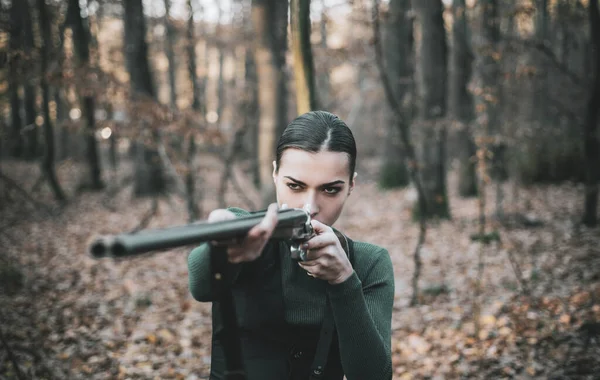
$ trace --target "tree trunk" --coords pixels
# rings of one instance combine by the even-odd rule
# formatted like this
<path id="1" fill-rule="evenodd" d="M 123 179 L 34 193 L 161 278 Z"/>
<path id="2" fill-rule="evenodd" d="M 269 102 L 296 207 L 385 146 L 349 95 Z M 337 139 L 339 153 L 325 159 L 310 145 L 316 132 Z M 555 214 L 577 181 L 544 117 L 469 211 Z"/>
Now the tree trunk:
<path id="1" fill-rule="evenodd" d="M 470 37 L 465 0 L 453 0 L 452 11 L 454 23 L 452 29 L 453 47 L 451 51 L 451 59 L 452 65 L 451 69 L 449 95 L 449 110 L 452 116 L 459 124 L 458 138 L 459 146 L 459 167 L 458 190 L 459 194 L 464 197 L 472 197 L 477 195 L 477 183 L 475 162 L 473 158 L 476 152 L 476 147 L 473 140 L 470 125 L 474 117 L 473 100 L 468 88 L 468 84 L 471 78 L 473 57 L 470 45 Z"/>
<path id="2" fill-rule="evenodd" d="M 584 135 L 585 172 L 586 173 L 583 223 L 587 226 L 596 226 L 598 221 L 597 219 L 599 175 L 600 161 L 600 138 L 598 135 L 598 124 L 600 117 L 600 16 L 598 4 L 598 0 L 590 0 L 589 5 L 590 38 L 593 47 L 592 64 L 594 68 L 592 86 L 590 96 L 588 102 Z"/>
<path id="3" fill-rule="evenodd" d="M 218 124 L 222 126 L 223 114 L 225 106 L 224 81 L 224 68 L 225 48 L 222 43 L 219 42 L 218 53 L 218 68 L 219 72 L 217 84 L 217 106 Z"/>
<path id="4" fill-rule="evenodd" d="M 271 7 L 274 9 L 273 18 L 273 24 L 274 54 L 276 66 L 279 73 L 277 84 L 277 96 L 279 109 L 275 141 L 275 147 L 279 137 L 283 132 L 287 126 L 289 121 L 288 116 L 288 89 L 287 85 L 288 81 L 286 59 L 288 47 L 288 16 L 289 7 L 287 1 L 270 0 L 275 2 Z M 274 146 L 272 154 L 274 157 L 275 148 Z M 272 164 L 268 166 L 272 169 Z"/>
<path id="5" fill-rule="evenodd" d="M 447 52 L 446 39 L 443 16 L 444 7 L 441 0 L 420 0 L 413 3 L 419 22 L 420 35 L 418 75 L 419 93 L 419 109 L 421 136 L 421 161 L 423 165 L 422 175 L 424 187 L 427 198 L 427 217 L 450 218 L 450 213 L 446 185 L 445 151 L 446 137 L 446 127 L 441 119 L 445 117 L 446 111 Z"/>
<path id="6" fill-rule="evenodd" d="M 255 59 L 257 70 L 260 120 L 258 124 L 259 132 L 259 141 L 258 145 L 259 155 L 261 190 L 264 205 L 274 201 L 274 190 L 272 178 L 272 163 L 278 137 L 287 124 L 287 97 L 286 76 L 284 71 L 285 55 L 284 55 L 287 37 L 287 3 L 275 0 L 253 0 L 252 11 L 253 27 L 256 35 L 255 54 Z"/>
<path id="7" fill-rule="evenodd" d="M 427 222 L 426 217 L 428 208 L 425 192 L 420 173 L 421 169 L 418 163 L 416 151 L 412 142 L 408 123 L 399 122 L 405 118 L 402 112 L 402 106 L 399 101 L 395 98 L 394 91 L 388 78 L 385 70 L 380 40 L 379 11 L 379 1 L 375 0 L 372 7 L 373 21 L 373 33 L 374 37 L 373 41 L 375 57 L 376 62 L 387 101 L 396 118 L 397 124 L 400 130 L 400 134 L 404 149 L 406 153 L 406 157 L 410 164 L 408 166 L 410 177 L 417 193 L 418 211 L 419 233 L 418 240 L 413 254 L 414 264 L 414 269 L 411 284 L 413 289 L 410 305 L 413 306 L 419 302 L 419 282 L 422 266 L 421 253 L 421 249 L 425 241 L 427 232 Z"/>
<path id="8" fill-rule="evenodd" d="M 327 65 L 323 65 L 321 72 L 316 74 L 317 83 L 318 83 L 317 87 L 319 95 L 319 101 L 324 110 L 330 109 L 330 89 L 329 68 Z M 321 4 L 322 8 L 320 24 L 320 46 L 323 52 L 328 52 L 327 37 L 327 29 L 328 17 L 326 11 L 326 4 L 325 0 L 321 0 Z"/>
<path id="9" fill-rule="evenodd" d="M 191 223 L 197 220 L 201 217 L 202 210 L 198 208 L 195 185 L 196 181 L 196 169 L 194 162 L 196 155 L 196 147 L 194 138 L 195 134 L 193 132 L 189 134 L 188 141 L 188 145 L 186 157 L 187 171 L 185 179 L 186 199 L 188 214 L 188 221 Z"/>
<path id="10" fill-rule="evenodd" d="M 33 159 L 37 158 L 39 154 L 39 134 L 38 127 L 36 123 L 36 91 L 33 82 L 35 77 L 34 72 L 34 44 L 33 25 L 29 1 L 22 1 L 22 13 L 21 17 L 23 29 L 23 50 L 25 54 L 24 83 L 24 100 L 25 122 L 26 149 L 25 154 L 26 158 Z"/>
<path id="11" fill-rule="evenodd" d="M 86 125 L 87 159 L 89 167 L 89 183 L 84 186 L 94 190 L 101 190 L 104 186 L 101 177 L 101 167 L 95 129 L 95 99 L 90 89 L 85 87 L 91 86 L 87 79 L 87 74 L 83 81 L 78 82 L 80 83 L 78 91 L 82 100 L 83 115 L 85 119 Z M 90 53 L 89 49 L 90 39 L 90 32 L 81 16 L 81 12 L 79 0 L 69 0 L 69 8 L 67 13 L 68 21 L 73 33 L 74 48 L 77 58 L 77 64 L 82 68 L 84 73 L 88 73 L 90 62 Z"/>
<path id="12" fill-rule="evenodd" d="M 67 112 L 67 108 L 64 97 L 63 90 L 61 87 L 53 87 L 53 95 L 54 101 L 56 105 L 56 136 L 57 148 L 56 146 L 57 154 L 57 159 L 61 161 L 67 158 L 69 154 L 67 146 L 68 134 L 67 128 L 62 125 L 66 118 Z"/>
<path id="13" fill-rule="evenodd" d="M 142 0 L 124 0 L 125 17 L 125 54 L 130 80 L 130 95 L 133 101 L 146 98 L 145 100 L 156 101 L 156 94 L 153 83 L 148 58 L 148 47 L 145 39 L 146 33 L 146 25 L 143 12 Z M 157 148 L 161 144 L 159 131 L 153 126 L 150 131 L 148 125 L 143 125 L 142 128 L 149 141 L 152 141 L 152 145 L 136 141 L 136 162 L 134 192 L 136 196 L 154 196 L 165 193 L 167 189 L 167 183 L 164 169 Z M 136 115 L 130 115 L 131 120 L 135 119 Z"/>
<path id="14" fill-rule="evenodd" d="M 198 201 L 196 198 L 196 169 L 195 162 L 196 158 L 195 129 L 189 131 L 186 159 L 187 170 L 185 178 L 185 184 L 188 214 L 188 221 L 192 222 L 202 217 L 202 210 L 198 206 Z M 188 16 L 186 32 L 186 49 L 188 61 L 188 69 L 190 80 L 192 87 L 192 109 L 196 111 L 200 111 L 201 97 L 198 84 L 195 45 L 196 47 L 195 33 L 194 8 L 191 0 L 187 0 Z"/>
<path id="15" fill-rule="evenodd" d="M 170 105 L 172 109 L 177 109 L 176 75 L 176 67 L 175 56 L 173 48 L 175 42 L 174 37 L 174 32 L 170 17 L 170 0 L 164 0 L 165 14 L 164 20 L 166 33 L 165 46 L 166 54 L 168 62 L 168 71 L 170 94 Z"/>
<path id="16" fill-rule="evenodd" d="M 188 60 L 188 70 L 192 87 L 192 109 L 198 111 L 200 110 L 201 96 L 199 90 L 197 74 L 196 53 L 195 47 L 196 45 L 195 35 L 194 8 L 191 0 L 187 0 L 187 4 L 189 16 L 187 23 L 186 34 L 187 42 L 186 49 Z"/>
<path id="17" fill-rule="evenodd" d="M 559 13 L 558 20 L 556 23 L 556 27 L 560 36 L 559 41 L 560 52 L 558 55 L 560 58 L 560 63 L 566 68 L 564 69 L 570 70 L 570 62 L 569 58 L 571 39 L 571 35 L 570 30 L 569 23 L 566 16 L 570 8 L 569 2 L 566 0 L 561 0 L 557 5 L 557 12 Z"/>
<path id="18" fill-rule="evenodd" d="M 223 11 L 220 3 L 218 3 L 219 10 L 218 13 L 218 21 L 216 33 L 217 44 L 218 58 L 218 68 L 217 95 L 217 105 L 218 125 L 222 125 L 221 123 L 223 116 L 222 114 L 224 110 L 225 97 L 224 94 L 224 67 L 225 47 L 224 38 L 222 30 L 222 17 Z"/>
<path id="19" fill-rule="evenodd" d="M 45 144 L 44 157 L 42 163 L 42 170 L 48 180 L 57 201 L 62 202 L 66 201 L 66 197 L 58 181 L 55 170 L 54 163 L 55 154 L 54 145 L 54 132 L 49 110 L 50 96 L 49 87 L 46 79 L 50 47 L 52 47 L 52 37 L 50 19 L 46 7 L 45 0 L 37 0 L 38 14 L 38 19 L 40 27 L 40 32 L 42 36 L 40 56 L 40 72 L 42 95 L 42 104 L 44 123 L 44 130 Z"/>
<path id="20" fill-rule="evenodd" d="M 500 88 L 499 82 L 501 73 L 498 61 L 500 36 L 498 2 L 494 0 L 482 0 L 479 4 L 479 18 L 481 22 L 481 29 L 476 41 L 476 48 L 479 53 L 476 62 L 476 76 L 474 86 L 477 93 L 476 101 L 478 132 L 478 159 L 485 161 L 480 164 L 480 168 L 485 168 L 485 172 L 479 172 L 480 179 L 479 186 L 484 186 L 489 182 L 489 178 L 493 178 L 497 183 L 496 217 L 502 218 L 502 190 L 500 183 L 506 176 L 504 161 L 504 154 L 505 146 L 500 137 Z M 491 153 L 492 158 L 489 166 L 486 161 Z M 485 188 L 478 191 L 484 192 Z"/>
<path id="21" fill-rule="evenodd" d="M 544 58 L 540 52 L 534 50 L 528 53 L 530 61 L 529 64 L 535 69 L 534 74 L 531 79 L 531 99 L 530 108 L 528 112 L 531 124 L 534 129 L 534 135 L 543 136 L 552 122 L 548 114 L 548 68 Z M 552 153 L 561 142 L 554 139 L 550 139 L 537 137 L 530 142 L 533 153 L 536 157 L 532 157 L 534 161 L 538 163 L 535 169 L 535 173 L 543 180 L 555 178 L 555 174 L 550 169 L 557 157 Z M 548 44 L 548 0 L 535 0 L 534 31 L 535 42 L 541 44 Z"/>
<path id="22" fill-rule="evenodd" d="M 383 48 L 386 70 L 395 97 L 403 108 L 402 112 L 406 115 L 411 113 L 406 111 L 406 99 L 410 98 L 413 78 L 413 62 L 414 56 L 412 51 L 413 27 L 410 12 L 410 0 L 390 0 L 388 16 L 384 25 Z M 382 159 L 382 168 L 379 183 L 382 188 L 396 188 L 408 186 L 410 178 L 400 140 L 398 122 L 409 123 L 410 117 L 404 117 L 402 121 L 394 119 L 393 112 L 387 111 L 388 125 Z"/>
<path id="23" fill-rule="evenodd" d="M 258 143 L 259 141 L 259 127 L 258 129 L 259 117 L 258 91 L 257 70 L 253 52 L 248 49 L 245 55 L 245 89 L 244 94 L 248 97 L 247 102 L 247 106 L 245 116 L 248 144 L 248 148 L 251 164 L 250 170 L 254 185 L 258 188 L 260 187 L 260 172 Z"/>
<path id="24" fill-rule="evenodd" d="M 21 132 L 22 127 L 21 110 L 21 100 L 19 94 L 19 79 L 21 75 L 20 68 L 22 61 L 21 57 L 22 39 L 22 24 L 20 21 L 22 13 L 21 8 L 23 3 L 19 1 L 12 1 L 10 12 L 10 32 L 9 49 L 12 54 L 9 58 L 9 86 L 11 114 L 11 130 L 10 143 L 11 155 L 16 158 L 22 157 L 24 149 L 24 141 Z"/>
<path id="25" fill-rule="evenodd" d="M 148 47 L 145 39 L 146 33 L 146 25 L 143 12 L 142 0 L 124 0 L 123 3 L 125 12 L 124 16 L 125 26 L 125 53 L 127 70 L 130 76 L 130 83 L 131 91 L 133 96 L 138 95 L 149 97 L 155 99 L 156 95 L 149 64 L 148 57 Z"/>
<path id="26" fill-rule="evenodd" d="M 315 87 L 313 58 L 310 38 L 311 32 L 310 9 L 310 0 L 291 0 L 290 5 L 290 16 L 292 49 L 294 64 L 294 68 L 296 88 L 296 94 L 297 114 L 300 115 L 317 108 L 317 103 Z"/>
<path id="27" fill-rule="evenodd" d="M 203 42 L 204 49 L 203 50 L 203 55 L 200 61 L 200 72 L 201 74 L 199 78 L 199 89 L 201 96 L 200 110 L 201 114 L 205 117 L 207 113 L 207 94 L 208 78 L 209 62 L 210 58 L 209 53 L 209 45 L 206 37 Z M 200 23 L 201 29 L 199 34 L 202 36 L 206 34 L 205 25 L 205 21 L 203 18 Z M 204 8 L 202 2 L 198 2 L 198 7 L 199 5 L 201 15 L 204 15 Z"/>

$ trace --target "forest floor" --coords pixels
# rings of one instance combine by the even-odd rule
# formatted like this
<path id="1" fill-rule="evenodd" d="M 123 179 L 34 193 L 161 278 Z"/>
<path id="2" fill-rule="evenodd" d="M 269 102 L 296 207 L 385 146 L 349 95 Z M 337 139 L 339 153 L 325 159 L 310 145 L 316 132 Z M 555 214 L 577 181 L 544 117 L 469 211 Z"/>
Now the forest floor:
<path id="1" fill-rule="evenodd" d="M 413 254 L 419 229 L 411 220 L 410 208 L 415 199 L 411 190 L 380 191 L 375 184 L 378 162 L 369 160 L 360 169 L 357 188 L 336 226 L 354 239 L 372 242 L 388 248 L 395 267 L 396 296 L 393 320 L 393 349 L 394 379 L 485 379 L 508 378 L 531 379 L 600 379 L 600 229 L 586 229 L 579 224 L 584 189 L 574 184 L 518 188 L 506 185 L 505 207 L 507 223 L 487 226 L 497 230 L 502 241 L 483 246 L 469 237 L 477 232 L 477 199 L 461 199 L 450 192 L 452 220 L 432 223 L 422 250 L 423 267 L 418 306 L 410 307 Z M 1 161 L 0 172 L 16 181 L 36 202 L 0 178 L 0 379 L 206 379 L 210 367 L 211 305 L 194 302 L 187 289 L 187 248 L 117 262 L 91 259 L 87 253 L 87 243 L 96 235 L 134 230 L 150 209 L 151 199 L 132 199 L 130 185 L 110 199 L 105 192 L 76 194 L 81 167 L 67 160 L 58 166 L 59 177 L 71 200 L 65 208 L 57 209 L 46 184 L 32 191 L 40 170 L 33 164 Z M 148 228 L 188 223 L 185 202 L 177 197 L 160 200 L 157 214 L 149 220 Z M 220 164 L 207 159 L 201 170 L 204 211 L 215 208 Z M 484 264 L 481 276 L 480 317 L 475 321 L 474 299 L 480 253 Z M 228 204 L 248 207 L 231 187 L 227 194 Z M 489 189 L 488 216 L 493 212 L 494 192 Z M 126 165 L 116 178 L 121 182 L 125 177 Z M 450 175 L 449 188 L 454 189 L 455 178 Z"/>

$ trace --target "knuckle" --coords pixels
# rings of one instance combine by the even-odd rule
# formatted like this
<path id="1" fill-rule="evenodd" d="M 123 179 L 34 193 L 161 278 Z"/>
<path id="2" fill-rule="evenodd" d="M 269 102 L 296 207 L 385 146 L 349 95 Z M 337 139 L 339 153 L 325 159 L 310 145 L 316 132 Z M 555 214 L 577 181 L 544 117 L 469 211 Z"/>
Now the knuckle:
<path id="1" fill-rule="evenodd" d="M 221 221 L 233 219 L 235 218 L 235 215 L 229 211 L 225 209 L 215 209 L 209 214 L 208 221 Z"/>

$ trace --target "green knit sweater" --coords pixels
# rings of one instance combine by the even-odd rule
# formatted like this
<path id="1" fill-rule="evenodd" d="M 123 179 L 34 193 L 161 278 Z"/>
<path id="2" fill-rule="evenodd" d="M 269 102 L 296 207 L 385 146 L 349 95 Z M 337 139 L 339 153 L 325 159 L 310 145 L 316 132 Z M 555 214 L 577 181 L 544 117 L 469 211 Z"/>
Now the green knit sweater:
<path id="1" fill-rule="evenodd" d="M 293 326 L 312 328 L 319 328 L 324 315 L 324 308 L 328 294 L 338 336 L 341 363 L 347 380 L 384 380 L 392 378 L 391 352 L 391 323 L 394 293 L 394 278 L 392 264 L 387 250 L 372 244 L 354 241 L 353 273 L 344 283 L 332 285 L 325 281 L 312 278 L 284 253 L 278 252 L 280 256 L 281 279 L 283 294 L 285 322 Z M 189 276 L 189 285 L 192 296 L 197 300 L 203 302 L 211 302 L 213 298 L 211 286 L 209 245 L 203 244 L 192 251 L 188 258 Z M 253 270 L 252 263 L 234 265 L 240 273 Z M 229 209 L 239 216 L 248 213 L 239 209 Z"/>

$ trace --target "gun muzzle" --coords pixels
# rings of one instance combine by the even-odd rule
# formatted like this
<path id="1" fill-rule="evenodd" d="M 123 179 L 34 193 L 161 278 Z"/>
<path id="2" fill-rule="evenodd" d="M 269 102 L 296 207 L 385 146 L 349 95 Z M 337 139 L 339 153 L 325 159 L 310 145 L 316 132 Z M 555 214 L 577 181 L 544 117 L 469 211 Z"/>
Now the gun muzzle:
<path id="1" fill-rule="evenodd" d="M 125 245 L 127 243 L 122 241 L 122 237 L 105 236 L 97 239 L 91 244 L 90 249 L 91 256 L 97 259 L 105 257 L 111 257 L 118 258 L 128 256 L 132 254 Z M 134 252 L 137 253 L 143 253 L 141 252 Z"/>

